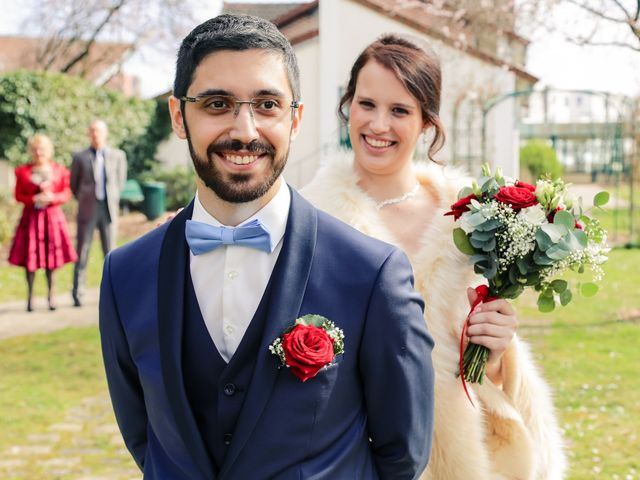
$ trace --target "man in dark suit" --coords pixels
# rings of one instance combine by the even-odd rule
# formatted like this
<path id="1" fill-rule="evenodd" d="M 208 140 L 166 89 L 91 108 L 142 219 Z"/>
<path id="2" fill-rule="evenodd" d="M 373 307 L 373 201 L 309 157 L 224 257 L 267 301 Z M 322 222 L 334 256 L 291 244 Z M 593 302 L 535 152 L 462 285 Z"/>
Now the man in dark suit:
<path id="1" fill-rule="evenodd" d="M 82 295 L 85 284 L 86 271 L 94 230 L 98 229 L 104 256 L 116 245 L 117 225 L 119 210 L 120 194 L 125 185 L 127 173 L 126 154 L 121 150 L 107 146 L 108 128 L 104 121 L 97 119 L 89 125 L 90 148 L 74 153 L 72 159 L 70 184 L 72 192 L 78 203 L 77 224 L 77 246 L 78 260 L 75 264 L 72 295 L 75 306 L 81 306 Z"/>
<path id="2" fill-rule="evenodd" d="M 108 384 L 117 420 L 127 447 L 147 479 L 195 480 L 328 479 L 417 479 L 429 459 L 433 418 L 432 340 L 423 321 L 423 303 L 412 287 L 412 270 L 405 255 L 394 247 L 365 236 L 310 205 L 283 181 L 281 174 L 302 116 L 297 62 L 291 46 L 273 24 L 254 16 L 221 15 L 195 28 L 183 41 L 178 56 L 173 95 L 168 101 L 174 132 L 188 143 L 197 175 L 195 200 L 168 223 L 107 255 L 100 294 L 100 331 Z M 308 315 L 322 316 L 321 323 L 309 323 Z"/>

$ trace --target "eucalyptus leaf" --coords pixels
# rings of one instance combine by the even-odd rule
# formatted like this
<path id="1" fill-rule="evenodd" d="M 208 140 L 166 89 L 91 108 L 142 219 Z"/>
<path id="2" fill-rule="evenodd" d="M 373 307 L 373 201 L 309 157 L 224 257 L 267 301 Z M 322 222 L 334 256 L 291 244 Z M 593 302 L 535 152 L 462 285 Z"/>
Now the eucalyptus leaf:
<path id="1" fill-rule="evenodd" d="M 486 220 L 481 224 L 476 227 L 477 230 L 485 232 L 490 232 L 496 230 L 501 225 L 499 220 L 495 219 L 488 219 L 490 220 Z"/>
<path id="2" fill-rule="evenodd" d="M 474 208 L 476 210 L 480 210 L 482 206 L 479 201 L 475 199 L 471 199 L 470 202 L 470 203 Z"/>
<path id="3" fill-rule="evenodd" d="M 483 223 L 486 222 L 486 218 L 479 212 L 475 212 L 466 217 L 466 222 L 470 225 L 474 227 L 477 227 Z"/>
<path id="4" fill-rule="evenodd" d="M 589 282 L 585 283 L 583 283 L 580 287 L 580 293 L 585 297 L 591 297 L 595 295 L 598 291 L 599 287 L 596 284 Z"/>
<path id="5" fill-rule="evenodd" d="M 540 227 L 549 237 L 553 243 L 557 243 L 560 239 L 568 233 L 568 228 L 562 224 L 557 224 L 544 224 Z"/>
<path id="6" fill-rule="evenodd" d="M 461 199 L 466 197 L 474 193 L 472 188 L 467 186 L 463 188 L 462 188 L 458 195 L 458 199 Z"/>
<path id="7" fill-rule="evenodd" d="M 539 272 L 532 272 L 526 275 L 528 276 L 526 277 L 527 281 L 525 285 L 528 286 L 534 286 L 538 284 L 540 280 L 540 276 Z"/>
<path id="8" fill-rule="evenodd" d="M 495 237 L 493 238 L 487 242 L 486 241 L 482 247 L 481 247 L 483 251 L 488 252 L 492 251 L 494 250 L 496 246 L 496 242 Z"/>
<path id="9" fill-rule="evenodd" d="M 510 299 L 514 299 L 518 297 L 524 290 L 522 286 L 518 285 L 511 285 L 508 287 L 500 292 L 500 297 L 503 298 Z"/>
<path id="10" fill-rule="evenodd" d="M 562 225 L 568 229 L 568 230 L 572 230 L 575 226 L 575 219 L 573 215 L 569 212 L 565 210 L 556 212 L 553 221 L 553 225 Z"/>
<path id="11" fill-rule="evenodd" d="M 587 247 L 588 243 L 588 238 L 584 231 L 577 229 L 572 232 L 573 236 L 581 247 L 583 248 Z"/>
<path id="12" fill-rule="evenodd" d="M 493 238 L 494 238 L 495 234 L 494 232 L 487 232 L 476 230 L 474 230 L 471 234 L 471 239 L 474 239 L 483 242 L 487 241 Z"/>
<path id="13" fill-rule="evenodd" d="M 555 308 L 555 301 L 553 297 L 548 297 L 540 295 L 538 299 L 537 303 L 539 311 L 545 313 L 552 312 Z"/>
<path id="14" fill-rule="evenodd" d="M 491 280 L 495 277 L 497 273 L 497 269 L 498 265 L 497 262 L 491 262 L 488 268 L 483 272 L 483 276 L 489 280 Z"/>
<path id="15" fill-rule="evenodd" d="M 488 255 L 483 253 L 474 253 L 476 254 L 472 255 L 470 259 L 473 264 L 478 264 L 483 262 L 484 266 L 486 266 L 489 264 L 489 260 L 490 260 Z"/>
<path id="16" fill-rule="evenodd" d="M 555 292 L 559 294 L 562 293 L 567 290 L 568 285 L 567 281 L 560 279 L 556 279 L 551 282 L 551 287 Z"/>
<path id="17" fill-rule="evenodd" d="M 528 271 L 529 271 L 527 259 L 520 257 L 516 259 L 516 265 L 522 275 L 527 275 Z"/>
<path id="18" fill-rule="evenodd" d="M 538 265 L 545 266 L 553 265 L 554 261 L 548 257 L 547 257 L 545 253 L 540 251 L 536 250 L 533 257 L 534 263 Z"/>
<path id="19" fill-rule="evenodd" d="M 565 306 L 570 302 L 572 298 L 572 294 L 571 290 L 567 289 L 566 289 L 559 295 L 561 306 Z"/>
<path id="20" fill-rule="evenodd" d="M 558 245 L 552 245 L 549 249 L 544 252 L 546 256 L 553 260 L 561 260 L 567 257 L 571 252 L 567 250 Z"/>
<path id="21" fill-rule="evenodd" d="M 463 253 L 469 255 L 473 255 L 475 252 L 475 250 L 471 244 L 467 235 L 464 230 L 460 228 L 453 229 L 453 239 L 454 243 L 459 250 Z"/>
<path id="22" fill-rule="evenodd" d="M 542 229 L 538 229 L 540 230 L 537 230 L 535 235 L 536 241 L 540 250 L 545 251 L 550 247 L 553 243 L 551 239 L 547 233 L 545 233 Z"/>
<path id="23" fill-rule="evenodd" d="M 595 195 L 593 202 L 594 206 L 599 207 L 600 207 L 609 202 L 610 196 L 609 192 L 605 191 L 602 191 Z"/>

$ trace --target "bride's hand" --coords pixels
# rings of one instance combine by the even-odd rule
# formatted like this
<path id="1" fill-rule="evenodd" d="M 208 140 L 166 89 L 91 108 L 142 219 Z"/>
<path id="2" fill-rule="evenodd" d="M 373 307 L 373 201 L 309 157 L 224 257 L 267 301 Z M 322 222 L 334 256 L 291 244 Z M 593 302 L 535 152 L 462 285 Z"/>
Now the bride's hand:
<path id="1" fill-rule="evenodd" d="M 510 344 L 517 329 L 517 323 L 516 312 L 509 302 L 503 299 L 498 299 L 493 301 L 479 305 L 469 319 L 469 326 L 466 333 L 470 342 L 487 347 L 490 351 L 487 365 L 486 376 L 494 383 L 501 385 L 502 381 L 501 368 L 503 355 Z M 474 289 L 468 288 L 467 293 L 470 305 L 476 300 L 477 294 Z"/>

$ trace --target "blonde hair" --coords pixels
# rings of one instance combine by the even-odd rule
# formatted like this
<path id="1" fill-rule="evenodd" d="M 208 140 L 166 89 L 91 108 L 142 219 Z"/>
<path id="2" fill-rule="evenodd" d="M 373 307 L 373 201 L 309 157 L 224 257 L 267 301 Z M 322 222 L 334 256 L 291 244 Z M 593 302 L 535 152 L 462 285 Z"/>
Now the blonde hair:
<path id="1" fill-rule="evenodd" d="M 53 159 L 54 152 L 54 148 L 52 140 L 46 135 L 42 133 L 37 133 L 28 139 L 27 146 L 30 151 L 35 146 L 39 144 L 46 146 L 49 152 L 48 158 L 49 160 Z"/>

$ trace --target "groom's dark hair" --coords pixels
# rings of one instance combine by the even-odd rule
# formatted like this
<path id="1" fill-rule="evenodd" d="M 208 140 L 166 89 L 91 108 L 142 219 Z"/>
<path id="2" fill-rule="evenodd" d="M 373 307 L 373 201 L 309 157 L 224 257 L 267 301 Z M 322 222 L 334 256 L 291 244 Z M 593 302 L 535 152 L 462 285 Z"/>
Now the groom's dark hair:
<path id="1" fill-rule="evenodd" d="M 173 91 L 173 95 L 178 98 L 184 96 L 193 79 L 193 75 L 200 62 L 208 55 L 217 51 L 226 50 L 240 51 L 251 49 L 259 49 L 271 51 L 281 54 L 285 65 L 288 79 L 293 95 L 293 100 L 300 101 L 299 71 L 297 60 L 292 47 L 289 42 L 273 23 L 258 17 L 245 15 L 223 14 L 206 21 L 195 28 L 185 37 L 181 44 L 178 54 Z"/>

